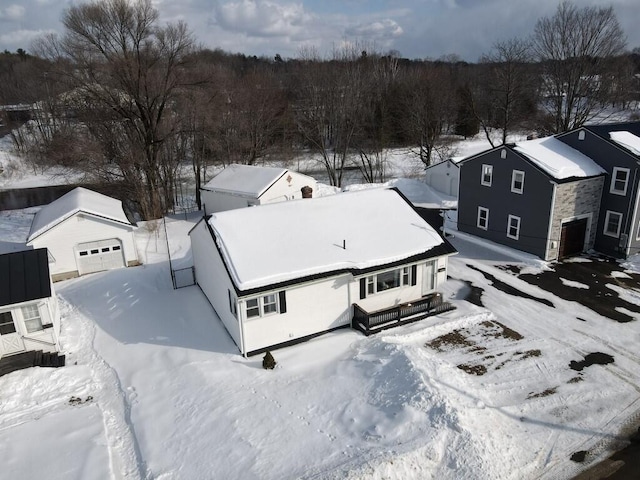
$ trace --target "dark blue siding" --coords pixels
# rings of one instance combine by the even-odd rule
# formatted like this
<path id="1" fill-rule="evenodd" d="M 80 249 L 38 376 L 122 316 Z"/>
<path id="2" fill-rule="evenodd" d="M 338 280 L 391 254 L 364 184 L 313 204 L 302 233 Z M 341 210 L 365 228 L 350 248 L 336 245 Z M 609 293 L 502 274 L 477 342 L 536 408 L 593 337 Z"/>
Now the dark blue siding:
<path id="1" fill-rule="evenodd" d="M 487 152 L 463 162 L 460 169 L 460 180 L 458 214 L 458 229 L 538 256 L 544 258 L 546 250 L 553 192 L 553 184 L 548 176 L 508 147 L 506 159 L 501 159 L 501 147 Z M 522 194 L 511 193 L 512 170 L 525 171 L 524 190 Z M 519 240 L 514 240 L 507 236 L 508 215 L 514 215 L 521 218 Z M 476 228 L 478 205 L 489 209 L 488 230 Z M 491 187 L 481 185 L 482 164 L 493 165 L 493 179 Z"/>
<path id="2" fill-rule="evenodd" d="M 603 253 L 614 256 L 625 256 L 622 246 L 626 245 L 623 235 L 628 236 L 631 248 L 630 254 L 639 253 L 640 243 L 637 239 L 638 218 L 632 225 L 633 219 L 634 206 L 637 200 L 638 184 L 640 176 L 636 157 L 620 147 L 608 141 L 609 134 L 604 130 L 600 133 L 608 139 L 605 139 L 584 128 L 585 136 L 583 140 L 579 140 L 579 130 L 573 131 L 558 137 L 558 139 L 591 158 L 607 171 L 602 197 L 598 226 L 594 248 Z M 630 168 L 630 178 L 627 188 L 627 192 L 624 196 L 610 193 L 612 174 L 615 167 Z M 607 210 L 623 214 L 622 221 L 621 238 L 616 238 L 604 234 L 604 230 Z"/>

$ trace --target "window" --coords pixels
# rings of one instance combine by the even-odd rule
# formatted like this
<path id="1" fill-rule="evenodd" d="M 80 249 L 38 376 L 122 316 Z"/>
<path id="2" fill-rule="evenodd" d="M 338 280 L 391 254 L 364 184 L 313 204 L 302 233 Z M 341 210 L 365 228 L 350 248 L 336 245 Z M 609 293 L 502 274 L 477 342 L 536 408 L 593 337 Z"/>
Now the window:
<path id="1" fill-rule="evenodd" d="M 380 293 L 385 291 L 403 286 L 416 285 L 417 266 L 413 265 L 383 272 L 368 276 L 360 279 L 360 298 L 362 299 L 369 295 Z"/>
<path id="2" fill-rule="evenodd" d="M 0 335 L 4 335 L 14 333 L 16 332 L 15 323 L 14 325 L 13 318 L 11 312 L 2 312 L 0 315 Z"/>
<path id="3" fill-rule="evenodd" d="M 248 299 L 246 302 L 246 306 L 247 318 L 258 317 L 260 316 L 260 310 L 258 297 L 253 299 Z"/>
<path id="4" fill-rule="evenodd" d="M 42 330 L 42 323 L 40 313 L 37 305 L 28 305 L 21 308 L 22 312 L 23 318 L 27 333 L 31 333 Z"/>
<path id="5" fill-rule="evenodd" d="M 485 186 L 491 186 L 492 184 L 492 178 L 493 166 L 484 164 L 482 166 L 482 173 L 481 184 Z"/>
<path id="6" fill-rule="evenodd" d="M 263 302 L 263 314 L 266 315 L 272 313 L 277 313 L 277 302 L 275 293 L 262 297 Z"/>
<path id="7" fill-rule="evenodd" d="M 478 208 L 477 223 L 477 227 L 481 229 L 486 230 L 488 229 L 488 223 L 489 211 L 487 208 L 479 206 Z"/>
<path id="8" fill-rule="evenodd" d="M 583 140 L 585 139 L 585 132 L 584 130 L 580 130 L 578 134 L 578 140 L 582 141 Z"/>
<path id="9" fill-rule="evenodd" d="M 101 252 L 109 252 L 110 248 L 109 247 L 105 247 L 101 249 Z"/>
<path id="10" fill-rule="evenodd" d="M 97 249 L 93 249 L 90 251 L 92 255 L 98 254 L 99 252 L 99 250 Z"/>
<path id="11" fill-rule="evenodd" d="M 512 176 L 511 187 L 511 192 L 521 194 L 523 193 L 525 172 L 517 170 L 513 170 Z"/>
<path id="12" fill-rule="evenodd" d="M 630 170 L 625 168 L 615 167 L 612 174 L 610 189 L 610 193 L 618 195 L 626 195 L 629 176 Z"/>
<path id="13" fill-rule="evenodd" d="M 285 291 L 264 295 L 260 297 L 252 298 L 246 300 L 246 313 L 247 318 L 260 317 L 277 313 L 286 313 L 286 302 Z"/>
<path id="14" fill-rule="evenodd" d="M 500 153 L 501 160 L 502 159 L 506 159 L 507 155 L 507 153 L 506 149 L 502 149 Z"/>
<path id="15" fill-rule="evenodd" d="M 507 233 L 507 237 L 517 240 L 519 239 L 520 226 L 521 218 L 513 215 L 508 215 Z"/>
<path id="16" fill-rule="evenodd" d="M 605 219 L 604 232 L 605 235 L 615 237 L 619 237 L 622 223 L 622 213 L 610 211 L 607 211 Z"/>
<path id="17" fill-rule="evenodd" d="M 81 256 L 86 256 L 88 255 L 88 251 L 80 251 L 79 254 Z"/>
<path id="18" fill-rule="evenodd" d="M 112 247 L 112 251 L 117 251 L 121 250 L 121 247 L 118 245 Z"/>

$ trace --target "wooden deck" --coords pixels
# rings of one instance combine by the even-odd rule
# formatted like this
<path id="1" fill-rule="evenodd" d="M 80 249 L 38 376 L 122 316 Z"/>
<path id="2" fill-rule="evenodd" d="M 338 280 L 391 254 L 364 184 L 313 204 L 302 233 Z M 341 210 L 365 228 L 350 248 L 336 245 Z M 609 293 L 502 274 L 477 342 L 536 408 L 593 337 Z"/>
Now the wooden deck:
<path id="1" fill-rule="evenodd" d="M 354 314 L 352 322 L 352 327 L 362 332 L 367 336 L 383 330 L 418 321 L 428 317 L 449 311 L 456 308 L 448 302 L 444 302 L 440 293 L 434 293 L 413 302 L 409 302 L 395 306 L 391 308 L 372 312 L 368 312 L 362 308 L 358 304 L 354 304 Z"/>
<path id="2" fill-rule="evenodd" d="M 55 352 L 53 353 L 47 353 L 40 351 L 30 351 L 3 357 L 0 360 L 0 376 L 19 370 L 36 366 L 47 367 L 60 367 L 65 365 L 65 356 Z"/>

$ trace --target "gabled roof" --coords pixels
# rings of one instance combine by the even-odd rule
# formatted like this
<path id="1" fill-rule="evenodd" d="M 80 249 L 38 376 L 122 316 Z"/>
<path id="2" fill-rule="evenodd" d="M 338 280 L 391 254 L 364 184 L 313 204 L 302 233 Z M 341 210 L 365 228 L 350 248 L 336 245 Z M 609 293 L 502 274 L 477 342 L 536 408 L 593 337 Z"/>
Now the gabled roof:
<path id="1" fill-rule="evenodd" d="M 37 237 L 78 212 L 82 212 L 104 218 L 119 223 L 127 225 L 131 224 L 124 213 L 121 201 L 88 189 L 82 187 L 78 187 L 42 208 L 36 215 L 33 221 L 27 242 L 30 242 Z"/>
<path id="2" fill-rule="evenodd" d="M 34 250 L 28 250 L 0 255 L 0 306 L 10 305 L 51 296 L 51 282 L 49 271 L 47 249 L 42 248 Z"/>
<path id="3" fill-rule="evenodd" d="M 429 258 L 454 253 L 455 249 L 434 230 L 414 209 L 408 200 L 395 189 L 371 189 L 311 199 L 305 199 L 266 205 L 255 208 L 230 210 L 214 214 L 207 221 L 230 276 L 240 292 L 287 283 L 294 283 L 343 271 L 349 271 L 355 274 L 366 273 L 368 269 L 376 268 L 411 259 Z"/>
<path id="4" fill-rule="evenodd" d="M 266 191 L 277 181 L 289 172 L 286 168 L 254 166 L 237 164 L 233 164 L 228 166 L 202 187 L 205 190 L 216 191 L 239 194 L 258 198 Z"/>
<path id="5" fill-rule="evenodd" d="M 582 178 L 596 176 L 605 173 L 605 170 L 597 164 L 590 158 L 562 142 L 554 137 L 546 137 L 544 138 L 524 141 L 516 143 L 513 149 L 527 157 L 533 163 L 553 178 L 559 180 L 566 180 L 572 178 Z"/>
<path id="6" fill-rule="evenodd" d="M 628 150 L 633 154 L 640 157 L 640 136 L 635 135 L 628 131 L 611 131 L 609 134 L 612 141 Z"/>

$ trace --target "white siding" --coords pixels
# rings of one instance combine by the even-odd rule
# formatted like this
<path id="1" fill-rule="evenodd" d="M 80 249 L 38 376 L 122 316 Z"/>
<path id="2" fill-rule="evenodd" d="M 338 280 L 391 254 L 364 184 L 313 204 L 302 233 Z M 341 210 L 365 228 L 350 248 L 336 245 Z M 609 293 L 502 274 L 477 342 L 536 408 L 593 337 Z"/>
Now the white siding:
<path id="1" fill-rule="evenodd" d="M 257 199 L 253 199 L 239 195 L 235 195 L 228 193 L 205 190 L 201 190 L 201 200 L 206 214 L 211 214 L 213 213 L 247 207 L 250 201 L 257 202 Z"/>
<path id="2" fill-rule="evenodd" d="M 51 276 L 78 271 L 76 244 L 81 243 L 92 242 L 107 239 L 117 238 L 121 240 L 124 257 L 127 263 L 137 261 L 138 257 L 133 238 L 133 227 L 121 224 L 88 214 L 79 212 L 60 223 L 33 240 L 29 244 L 36 248 L 48 248 L 50 255 L 55 261 L 49 264 Z"/>
<path id="3" fill-rule="evenodd" d="M 349 297 L 349 284 L 352 277 L 349 273 L 325 279 L 321 281 L 286 288 L 286 301 L 287 309 L 286 313 L 276 313 L 263 317 L 257 317 L 246 319 L 244 324 L 245 346 L 247 352 L 256 350 L 350 324 L 352 313 Z M 244 318 L 245 312 L 243 299 L 240 310 Z M 264 292 L 259 295 L 265 295 L 273 292 Z"/>
<path id="4" fill-rule="evenodd" d="M 313 195 L 317 194 L 317 182 L 311 177 L 290 171 L 286 173 L 262 194 L 259 198 L 219 191 L 201 190 L 201 198 L 206 214 L 210 214 L 218 212 L 242 208 L 252 205 L 258 205 L 302 198 L 301 187 L 308 186 L 313 189 Z M 289 176 L 291 177 L 291 182 L 286 181 Z"/>
<path id="5" fill-rule="evenodd" d="M 361 276 L 357 277 L 350 287 L 351 293 L 352 303 L 357 303 L 360 307 L 369 312 L 373 312 L 420 299 L 423 296 L 437 290 L 439 286 L 446 281 L 447 275 L 446 271 L 447 263 L 447 256 L 423 261 L 416 264 L 416 285 L 411 285 L 394 288 L 379 293 L 369 294 L 364 299 L 360 299 L 360 280 Z M 425 264 L 435 260 L 435 280 L 433 288 L 425 288 L 423 291 L 423 284 L 425 280 Z"/>
<path id="6" fill-rule="evenodd" d="M 459 167 L 449 160 L 447 160 L 429 167 L 425 171 L 425 183 L 438 191 L 451 196 L 458 197 L 459 173 Z"/>
<path id="7" fill-rule="evenodd" d="M 20 335 L 25 351 L 41 350 L 45 352 L 54 352 L 59 350 L 58 339 L 60 328 L 60 321 L 55 297 L 51 297 L 0 307 L 0 312 L 6 312 L 11 311 L 16 329 L 16 335 Z M 52 324 L 52 327 L 30 333 L 27 332 L 23 319 L 22 306 L 36 305 L 40 314 L 41 321 L 43 325 Z M 2 342 L 0 342 L 0 358 L 5 354 L 2 348 Z M 21 353 L 17 351 L 11 353 Z"/>
<path id="8" fill-rule="evenodd" d="M 241 348 L 241 334 L 238 321 L 231 312 L 229 302 L 229 290 L 235 295 L 234 290 L 210 233 L 204 221 L 200 221 L 190 233 L 196 280 L 202 290 L 238 347 Z"/>
<path id="9" fill-rule="evenodd" d="M 298 199 L 302 199 L 301 187 L 308 186 L 313 189 L 312 195 L 317 194 L 317 184 L 313 178 L 294 172 L 289 171 L 269 188 L 260 198 L 260 204 L 271 203 L 287 200 Z M 289 176 L 291 177 L 291 182 L 286 181 Z"/>

